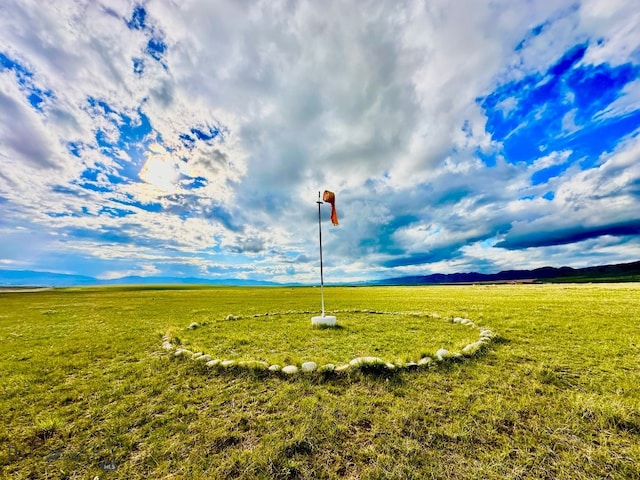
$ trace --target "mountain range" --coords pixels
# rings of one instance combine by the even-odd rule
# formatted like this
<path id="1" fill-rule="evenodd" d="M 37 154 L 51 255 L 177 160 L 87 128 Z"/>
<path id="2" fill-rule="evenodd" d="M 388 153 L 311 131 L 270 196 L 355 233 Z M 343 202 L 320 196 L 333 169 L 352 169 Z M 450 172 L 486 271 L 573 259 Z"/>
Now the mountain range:
<path id="1" fill-rule="evenodd" d="M 576 269 L 569 267 L 544 267 L 531 270 L 508 270 L 490 274 L 485 274 L 476 272 L 411 276 L 398 277 L 357 283 L 357 285 L 421 285 L 444 284 L 493 283 L 524 282 L 529 283 L 539 282 L 634 281 L 640 281 L 640 261 L 628 263 L 597 266 Z M 231 278 L 227 279 L 213 279 L 190 277 L 165 277 L 153 276 L 149 277 L 133 276 L 105 280 L 87 276 L 25 270 L 0 270 L 0 286 L 9 287 L 23 286 L 54 287 L 110 285 L 192 284 L 247 286 L 276 286 L 284 284 L 274 282 Z M 292 283 L 287 285 L 300 285 Z"/>
<path id="2" fill-rule="evenodd" d="M 508 270 L 492 274 L 484 274 L 475 272 L 446 274 L 434 274 L 419 276 L 409 276 L 385 279 L 369 283 L 377 285 L 417 285 L 440 284 L 476 283 L 541 282 L 561 282 L 610 281 L 614 282 L 625 281 L 640 281 L 640 261 L 628 263 L 604 265 L 576 269 L 571 267 L 544 267 L 531 270 Z"/>
<path id="3" fill-rule="evenodd" d="M 170 284 L 199 284 L 222 285 L 251 286 L 276 286 L 280 284 L 274 282 L 240 279 L 211 279 L 191 277 L 186 278 L 180 277 L 171 277 L 151 276 L 147 277 L 137 276 L 129 276 L 113 279 L 99 279 L 87 276 L 25 270 L 0 270 L 0 286 L 11 287 L 21 286 L 50 287 L 90 286 L 107 285 L 137 285 Z"/>

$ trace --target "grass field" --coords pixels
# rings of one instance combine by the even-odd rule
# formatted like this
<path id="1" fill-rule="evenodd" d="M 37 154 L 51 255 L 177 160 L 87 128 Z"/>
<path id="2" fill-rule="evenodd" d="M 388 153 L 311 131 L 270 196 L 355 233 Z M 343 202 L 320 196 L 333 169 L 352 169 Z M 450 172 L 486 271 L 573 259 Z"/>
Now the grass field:
<path id="1" fill-rule="evenodd" d="M 337 311 L 341 329 L 312 329 L 306 311 L 318 308 L 317 288 L 88 288 L 0 294 L 0 477 L 13 479 L 228 478 L 383 478 L 574 479 L 597 478 L 640 479 L 640 284 L 326 288 L 327 312 Z M 477 338 L 477 331 L 443 321 L 450 316 L 466 317 L 500 335 L 478 356 L 425 369 L 379 374 L 320 375 L 316 373 L 288 376 L 247 369 L 209 369 L 201 362 L 176 357 L 160 348 L 167 331 L 185 345 L 227 358 L 248 359 L 254 356 L 269 362 L 342 361 L 364 354 L 393 359 L 431 354 L 440 347 L 455 349 Z M 443 319 L 416 315 L 438 313 Z M 186 329 L 194 321 L 200 328 Z"/>

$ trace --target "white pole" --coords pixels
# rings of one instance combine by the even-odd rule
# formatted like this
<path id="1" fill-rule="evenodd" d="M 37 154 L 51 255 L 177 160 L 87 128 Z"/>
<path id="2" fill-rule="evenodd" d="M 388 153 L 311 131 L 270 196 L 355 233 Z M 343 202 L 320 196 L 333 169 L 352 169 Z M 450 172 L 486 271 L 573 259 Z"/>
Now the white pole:
<path id="1" fill-rule="evenodd" d="M 320 261 L 321 293 L 321 297 L 322 317 L 326 316 L 325 315 L 324 292 L 323 289 L 324 284 L 323 277 L 323 267 L 322 244 L 321 217 L 321 206 L 322 204 L 320 190 L 318 193 L 318 202 L 317 200 L 318 208 L 318 214 L 319 236 L 319 243 Z"/>
<path id="2" fill-rule="evenodd" d="M 318 192 L 318 215 L 319 237 L 320 264 L 321 296 L 322 315 L 312 317 L 311 320 L 312 325 L 329 326 L 336 326 L 336 317 L 332 315 L 325 316 L 324 291 L 323 263 L 322 248 L 321 212 L 321 205 L 324 203 L 321 199 L 320 192 Z"/>

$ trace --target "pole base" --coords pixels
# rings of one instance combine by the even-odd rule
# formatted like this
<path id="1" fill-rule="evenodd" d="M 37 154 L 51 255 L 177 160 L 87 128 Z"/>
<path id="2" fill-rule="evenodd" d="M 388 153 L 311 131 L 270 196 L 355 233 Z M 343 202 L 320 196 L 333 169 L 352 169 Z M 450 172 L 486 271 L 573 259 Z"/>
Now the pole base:
<path id="1" fill-rule="evenodd" d="M 312 325 L 325 326 L 335 326 L 337 321 L 335 316 L 328 315 L 326 316 L 322 315 L 324 316 L 315 316 L 311 318 L 311 321 Z"/>

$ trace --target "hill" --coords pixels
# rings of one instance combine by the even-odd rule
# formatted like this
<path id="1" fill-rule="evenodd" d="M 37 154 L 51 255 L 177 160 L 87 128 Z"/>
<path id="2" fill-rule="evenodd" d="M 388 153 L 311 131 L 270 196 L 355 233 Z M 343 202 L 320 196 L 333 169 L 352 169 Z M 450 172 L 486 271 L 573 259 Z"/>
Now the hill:
<path id="1" fill-rule="evenodd" d="M 240 279 L 211 279 L 192 277 L 185 278 L 177 277 L 165 277 L 153 276 L 149 277 L 131 276 L 105 280 L 87 276 L 56 273 L 25 270 L 0 270 L 0 286 L 10 287 L 21 286 L 29 286 L 38 287 L 42 286 L 51 287 L 87 286 L 106 285 L 131 285 L 174 284 L 230 285 L 239 286 L 274 286 L 279 284 L 274 282 Z"/>
<path id="2" fill-rule="evenodd" d="M 476 283 L 541 282 L 605 282 L 640 281 L 640 261 L 628 263 L 597 266 L 576 269 L 566 266 L 558 268 L 549 266 L 531 270 L 508 270 L 493 274 L 485 274 L 474 272 L 446 274 L 434 274 L 418 276 L 409 276 L 385 279 L 367 283 L 373 285 L 416 285 L 439 284 Z"/>
<path id="3" fill-rule="evenodd" d="M 576 283 L 593 282 L 617 282 L 640 281 L 640 261 L 629 263 L 598 266 L 576 269 L 566 266 L 558 268 L 549 266 L 531 270 L 520 269 L 503 271 L 492 274 L 486 274 L 475 272 L 444 274 L 439 273 L 427 275 L 397 277 L 359 283 L 363 285 L 410 285 L 489 283 L 498 283 L 521 282 L 525 283 L 544 282 L 572 282 Z M 161 284 L 192 285 L 273 286 L 285 285 L 275 282 L 233 278 L 217 279 L 190 277 L 170 277 L 152 276 L 148 277 L 130 276 L 107 280 L 86 276 L 26 270 L 0 270 L 0 286 L 9 287 L 23 286 L 38 287 L 61 287 L 111 285 L 157 285 Z M 298 285 L 293 282 L 286 285 Z"/>

